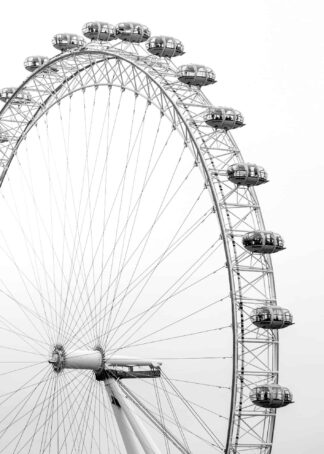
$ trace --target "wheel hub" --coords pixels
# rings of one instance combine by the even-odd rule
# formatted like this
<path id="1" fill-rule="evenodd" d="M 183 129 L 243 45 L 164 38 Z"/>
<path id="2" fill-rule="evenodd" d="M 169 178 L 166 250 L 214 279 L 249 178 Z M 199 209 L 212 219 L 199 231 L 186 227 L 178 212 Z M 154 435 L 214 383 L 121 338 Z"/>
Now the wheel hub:
<path id="1" fill-rule="evenodd" d="M 92 370 L 96 372 L 100 372 L 104 368 L 105 360 L 104 350 L 100 346 L 96 347 L 92 350 L 80 350 L 66 351 L 63 345 L 59 344 L 56 344 L 53 349 L 51 357 L 48 361 L 52 366 L 54 371 L 58 373 L 65 369 L 73 369 Z"/>

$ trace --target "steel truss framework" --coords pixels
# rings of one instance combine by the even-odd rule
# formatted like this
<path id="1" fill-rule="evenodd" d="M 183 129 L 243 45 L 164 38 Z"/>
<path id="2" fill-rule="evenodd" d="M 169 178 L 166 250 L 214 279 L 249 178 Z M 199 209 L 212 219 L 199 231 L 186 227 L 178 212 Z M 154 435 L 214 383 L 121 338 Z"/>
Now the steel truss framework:
<path id="1" fill-rule="evenodd" d="M 270 255 L 253 255 L 244 249 L 241 242 L 242 235 L 252 230 L 265 228 L 257 197 L 254 188 L 235 186 L 227 180 L 226 168 L 231 164 L 243 161 L 240 151 L 231 133 L 213 129 L 205 124 L 203 117 L 211 103 L 200 89 L 180 83 L 176 77 L 176 68 L 170 60 L 151 56 L 139 46 L 120 43 L 112 47 L 89 44 L 86 48 L 60 54 L 32 74 L 17 90 L 13 98 L 23 89 L 32 94 L 31 102 L 19 105 L 8 102 L 0 113 L 0 125 L 10 141 L 0 144 L 0 186 L 3 181 L 20 144 L 34 124 L 55 104 L 79 90 L 103 85 L 132 91 L 154 105 L 169 119 L 173 126 L 182 136 L 185 144 L 194 156 L 195 162 L 200 169 L 213 201 L 215 214 L 218 218 L 226 257 L 231 294 L 233 342 L 233 363 L 231 405 L 225 453 L 271 454 L 276 411 L 253 406 L 249 399 L 250 389 L 260 382 L 278 383 L 278 335 L 276 330 L 260 330 L 250 322 L 249 315 L 253 308 L 260 305 L 276 304 L 275 283 Z"/>

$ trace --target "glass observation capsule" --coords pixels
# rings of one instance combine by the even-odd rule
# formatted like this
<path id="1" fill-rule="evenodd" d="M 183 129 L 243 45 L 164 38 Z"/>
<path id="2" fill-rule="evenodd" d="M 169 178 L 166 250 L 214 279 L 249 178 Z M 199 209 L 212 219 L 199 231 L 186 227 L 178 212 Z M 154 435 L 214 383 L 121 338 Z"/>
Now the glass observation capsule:
<path id="1" fill-rule="evenodd" d="M 1 144 L 4 143 L 8 142 L 9 139 L 7 133 L 2 129 L 0 129 L 0 142 Z"/>
<path id="2" fill-rule="evenodd" d="M 36 70 L 40 67 L 47 63 L 50 60 L 46 57 L 42 56 L 30 56 L 25 59 L 24 64 L 25 69 L 31 72 L 35 71 Z"/>
<path id="3" fill-rule="evenodd" d="M 128 22 L 119 23 L 116 27 L 116 34 L 117 38 L 122 39 L 120 40 L 136 43 L 140 43 L 145 41 L 151 37 L 151 33 L 148 27 L 144 25 L 138 23 Z"/>
<path id="4" fill-rule="evenodd" d="M 82 31 L 83 35 L 87 38 L 91 40 L 102 41 L 106 41 L 104 42 L 110 41 L 116 39 L 116 27 L 106 22 L 94 21 L 96 22 L 88 22 L 83 26 Z"/>
<path id="5" fill-rule="evenodd" d="M 255 253 L 266 254 L 275 253 L 284 249 L 285 249 L 284 244 L 282 237 L 278 234 L 273 232 L 267 231 L 255 231 L 244 234 L 242 241 L 243 245 L 248 251 Z"/>
<path id="6" fill-rule="evenodd" d="M 157 36 L 155 37 L 151 37 L 146 44 L 147 50 L 152 54 L 161 57 L 166 57 L 171 58 L 177 56 L 184 55 L 184 47 L 181 41 L 172 37 L 166 36 Z"/>
<path id="7" fill-rule="evenodd" d="M 262 384 L 252 389 L 250 395 L 250 399 L 253 404 L 265 408 L 278 408 L 286 406 L 291 403 L 293 403 L 293 396 L 289 389 L 276 384 Z"/>
<path id="8" fill-rule="evenodd" d="M 268 175 L 264 168 L 255 164 L 249 163 L 237 163 L 239 164 L 234 164 L 228 167 L 227 172 L 228 178 L 232 183 L 243 186 L 255 186 L 263 184 L 268 182 Z"/>
<path id="9" fill-rule="evenodd" d="M 268 329 L 280 329 L 285 328 L 293 324 L 293 317 L 289 310 L 278 306 L 261 306 L 253 310 L 250 316 L 252 323 L 259 328 Z"/>
<path id="10" fill-rule="evenodd" d="M 20 105 L 29 103 L 32 99 L 30 94 L 28 91 L 24 90 L 20 90 L 18 94 L 17 94 L 12 98 L 17 88 L 11 87 L 8 88 L 4 88 L 0 90 L 0 100 L 4 102 L 11 100 L 12 105 L 13 104 Z"/>
<path id="11" fill-rule="evenodd" d="M 186 64 L 188 65 L 183 65 L 179 67 L 177 73 L 177 77 L 179 81 L 186 84 L 200 87 L 212 84 L 216 82 L 216 76 L 213 70 L 205 66 L 196 64 Z"/>
<path id="12" fill-rule="evenodd" d="M 57 49 L 63 52 L 69 50 L 82 47 L 85 46 L 85 40 L 81 36 L 74 34 L 63 33 L 61 34 L 57 34 L 53 37 L 52 42 L 53 46 Z"/>
<path id="13" fill-rule="evenodd" d="M 216 129 L 222 129 L 226 130 L 235 129 L 244 126 L 244 119 L 241 113 L 238 111 L 228 107 L 214 107 L 210 109 L 204 117 L 205 122 L 210 126 Z"/>

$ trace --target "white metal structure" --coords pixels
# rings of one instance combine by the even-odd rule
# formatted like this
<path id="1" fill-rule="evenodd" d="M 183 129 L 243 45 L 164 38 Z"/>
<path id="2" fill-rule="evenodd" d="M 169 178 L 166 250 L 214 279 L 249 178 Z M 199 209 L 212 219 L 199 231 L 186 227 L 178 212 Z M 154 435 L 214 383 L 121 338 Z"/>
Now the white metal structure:
<path id="1" fill-rule="evenodd" d="M 0 112 L 1 133 L 5 139 L 0 142 L 1 190 L 1 279 L 0 344 L 3 370 L 0 374 L 0 453 L 181 453 L 271 454 L 276 410 L 253 405 L 248 395 L 259 383 L 278 383 L 278 332 L 253 326 L 249 314 L 258 306 L 277 305 L 272 264 L 269 254 L 254 255 L 242 246 L 242 236 L 248 232 L 265 229 L 255 189 L 228 181 L 227 166 L 244 161 L 231 132 L 209 127 L 203 118 L 212 106 L 200 87 L 180 83 L 173 60 L 149 54 L 142 43 L 108 41 L 92 41 L 44 61 L 16 90 Z"/>

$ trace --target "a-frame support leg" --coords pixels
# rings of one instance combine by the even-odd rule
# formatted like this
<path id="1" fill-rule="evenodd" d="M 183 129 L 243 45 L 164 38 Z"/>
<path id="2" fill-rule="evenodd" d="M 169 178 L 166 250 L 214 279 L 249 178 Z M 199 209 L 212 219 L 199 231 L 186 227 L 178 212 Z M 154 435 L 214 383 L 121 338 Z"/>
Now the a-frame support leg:
<path id="1" fill-rule="evenodd" d="M 139 444 L 141 446 L 145 454 L 161 454 L 160 450 L 156 446 L 150 435 L 142 423 L 129 406 L 129 405 L 123 393 L 114 378 L 106 378 L 104 381 L 105 387 L 111 402 L 114 413 L 126 450 L 128 454 L 142 454 L 142 452 L 139 448 Z"/>

